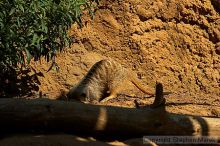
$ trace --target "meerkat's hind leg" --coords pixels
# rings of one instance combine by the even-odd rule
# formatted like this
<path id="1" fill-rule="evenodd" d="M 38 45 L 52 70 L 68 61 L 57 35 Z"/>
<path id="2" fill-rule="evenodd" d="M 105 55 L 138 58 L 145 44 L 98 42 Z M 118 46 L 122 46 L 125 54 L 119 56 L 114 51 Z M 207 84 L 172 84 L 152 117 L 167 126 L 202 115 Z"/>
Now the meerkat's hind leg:
<path id="1" fill-rule="evenodd" d="M 106 97 L 100 101 L 102 103 L 114 98 L 116 98 L 118 93 L 119 93 L 119 89 L 120 90 L 118 86 L 117 88 L 116 88 L 111 91 L 110 90 L 110 95 Z"/>
<path id="2" fill-rule="evenodd" d="M 110 94 L 109 96 L 105 98 L 100 101 L 102 103 L 107 102 L 107 101 L 116 97 L 117 97 L 117 94 Z"/>
<path id="3" fill-rule="evenodd" d="M 110 91 L 109 96 L 106 97 L 99 102 L 105 102 L 116 97 L 117 97 L 118 93 L 123 89 L 123 86 L 126 82 L 124 74 L 119 74 L 116 79 L 115 77 L 112 83 L 111 81 L 108 86 L 109 91 L 109 93 Z"/>

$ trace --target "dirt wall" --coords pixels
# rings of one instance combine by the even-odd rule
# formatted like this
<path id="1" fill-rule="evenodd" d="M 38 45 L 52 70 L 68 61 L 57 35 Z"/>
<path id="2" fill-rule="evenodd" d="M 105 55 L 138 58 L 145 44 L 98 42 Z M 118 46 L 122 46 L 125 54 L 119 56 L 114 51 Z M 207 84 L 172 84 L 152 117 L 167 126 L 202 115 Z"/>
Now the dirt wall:
<path id="1" fill-rule="evenodd" d="M 60 68 L 58 74 L 55 71 L 45 72 L 49 65 L 42 63 L 39 65 L 33 65 L 36 69 L 43 72 L 45 77 L 41 79 L 41 83 L 40 90 L 46 93 L 56 96 L 60 89 L 69 90 L 69 85 L 77 83 L 91 66 L 92 64 L 101 59 L 108 57 L 113 58 L 118 61 L 126 67 L 132 68 L 144 82 L 152 86 L 155 84 L 155 81 L 161 81 L 167 90 L 175 92 L 187 92 L 191 94 L 201 92 L 207 94 L 211 94 L 220 95 L 220 17 L 213 4 L 210 0 L 180 0 L 176 1 L 164 0 L 150 0 L 146 1 L 140 0 L 116 0 L 112 1 L 106 0 L 101 0 L 98 9 L 95 14 L 94 21 L 88 17 L 84 17 L 84 27 L 80 29 L 74 25 L 70 31 L 71 35 L 76 37 L 75 43 L 65 52 L 59 55 L 56 60 Z"/>

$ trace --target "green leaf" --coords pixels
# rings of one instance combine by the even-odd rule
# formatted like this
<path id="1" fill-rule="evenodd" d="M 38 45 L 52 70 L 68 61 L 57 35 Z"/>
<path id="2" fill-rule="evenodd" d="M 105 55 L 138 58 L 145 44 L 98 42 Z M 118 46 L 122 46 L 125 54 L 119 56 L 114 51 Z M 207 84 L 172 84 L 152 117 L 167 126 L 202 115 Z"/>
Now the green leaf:
<path id="1" fill-rule="evenodd" d="M 4 23 L 0 22 L 1 29 L 5 28 L 4 27 Z"/>
<path id="2" fill-rule="evenodd" d="M 38 38 L 38 35 L 35 33 L 34 33 L 31 45 L 35 45 Z"/>
<path id="3" fill-rule="evenodd" d="M 19 9 L 24 13 L 24 7 L 21 5 L 19 5 Z"/>
<path id="4" fill-rule="evenodd" d="M 48 27 L 45 25 L 42 26 L 43 31 L 47 34 L 48 32 Z"/>
<path id="5" fill-rule="evenodd" d="M 21 27 L 20 21 L 18 16 L 17 21 L 18 27 Z"/>
<path id="6" fill-rule="evenodd" d="M 26 47 L 25 50 L 27 58 L 27 63 L 29 64 L 31 59 L 31 55 L 28 49 Z"/>
<path id="7" fill-rule="evenodd" d="M 9 17 L 10 15 L 11 17 L 12 13 L 13 15 L 16 9 L 14 8 L 12 8 L 9 13 Z"/>

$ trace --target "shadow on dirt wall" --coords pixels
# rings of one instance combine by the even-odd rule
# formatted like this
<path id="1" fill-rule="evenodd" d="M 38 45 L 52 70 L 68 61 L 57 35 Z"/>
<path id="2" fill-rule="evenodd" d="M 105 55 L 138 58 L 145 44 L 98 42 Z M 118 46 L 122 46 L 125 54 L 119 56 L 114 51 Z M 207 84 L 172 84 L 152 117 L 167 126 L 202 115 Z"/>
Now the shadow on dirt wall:
<path id="1" fill-rule="evenodd" d="M 31 96 L 33 95 L 33 91 L 38 91 L 39 89 L 40 82 L 38 78 L 39 76 L 43 76 L 44 75 L 40 72 L 37 72 L 30 69 L 24 69 L 20 71 L 17 71 L 13 69 L 9 69 L 11 70 L 3 73 L 3 71 L 0 71 L 0 98 L 4 98 L 21 97 L 26 97 Z"/>
<path id="2" fill-rule="evenodd" d="M 218 12 L 220 15 L 220 1 L 218 0 L 211 0 L 211 2 L 216 12 Z"/>

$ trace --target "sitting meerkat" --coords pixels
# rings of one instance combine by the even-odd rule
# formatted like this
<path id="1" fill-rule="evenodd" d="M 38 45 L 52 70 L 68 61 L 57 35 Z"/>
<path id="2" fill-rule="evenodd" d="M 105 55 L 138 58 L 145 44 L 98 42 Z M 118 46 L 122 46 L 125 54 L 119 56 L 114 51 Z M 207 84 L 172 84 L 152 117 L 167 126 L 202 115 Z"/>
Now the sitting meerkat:
<path id="1" fill-rule="evenodd" d="M 117 62 L 110 59 L 108 60 L 102 60 L 94 64 L 88 72 L 80 82 L 68 92 L 67 97 L 68 99 L 72 99 L 80 101 L 86 103 L 90 102 L 93 103 L 98 101 L 99 102 L 104 102 L 108 101 L 108 100 L 116 97 L 119 92 L 123 90 L 123 88 L 126 88 L 126 84 L 129 80 L 132 83 L 140 90 L 144 93 L 150 95 L 155 95 L 154 90 L 142 85 L 141 81 L 138 79 L 133 71 L 125 68 L 120 64 Z M 153 104 L 153 108 L 161 105 L 165 103 L 165 100 L 162 95 L 161 98 L 154 98 L 156 99 Z"/>

